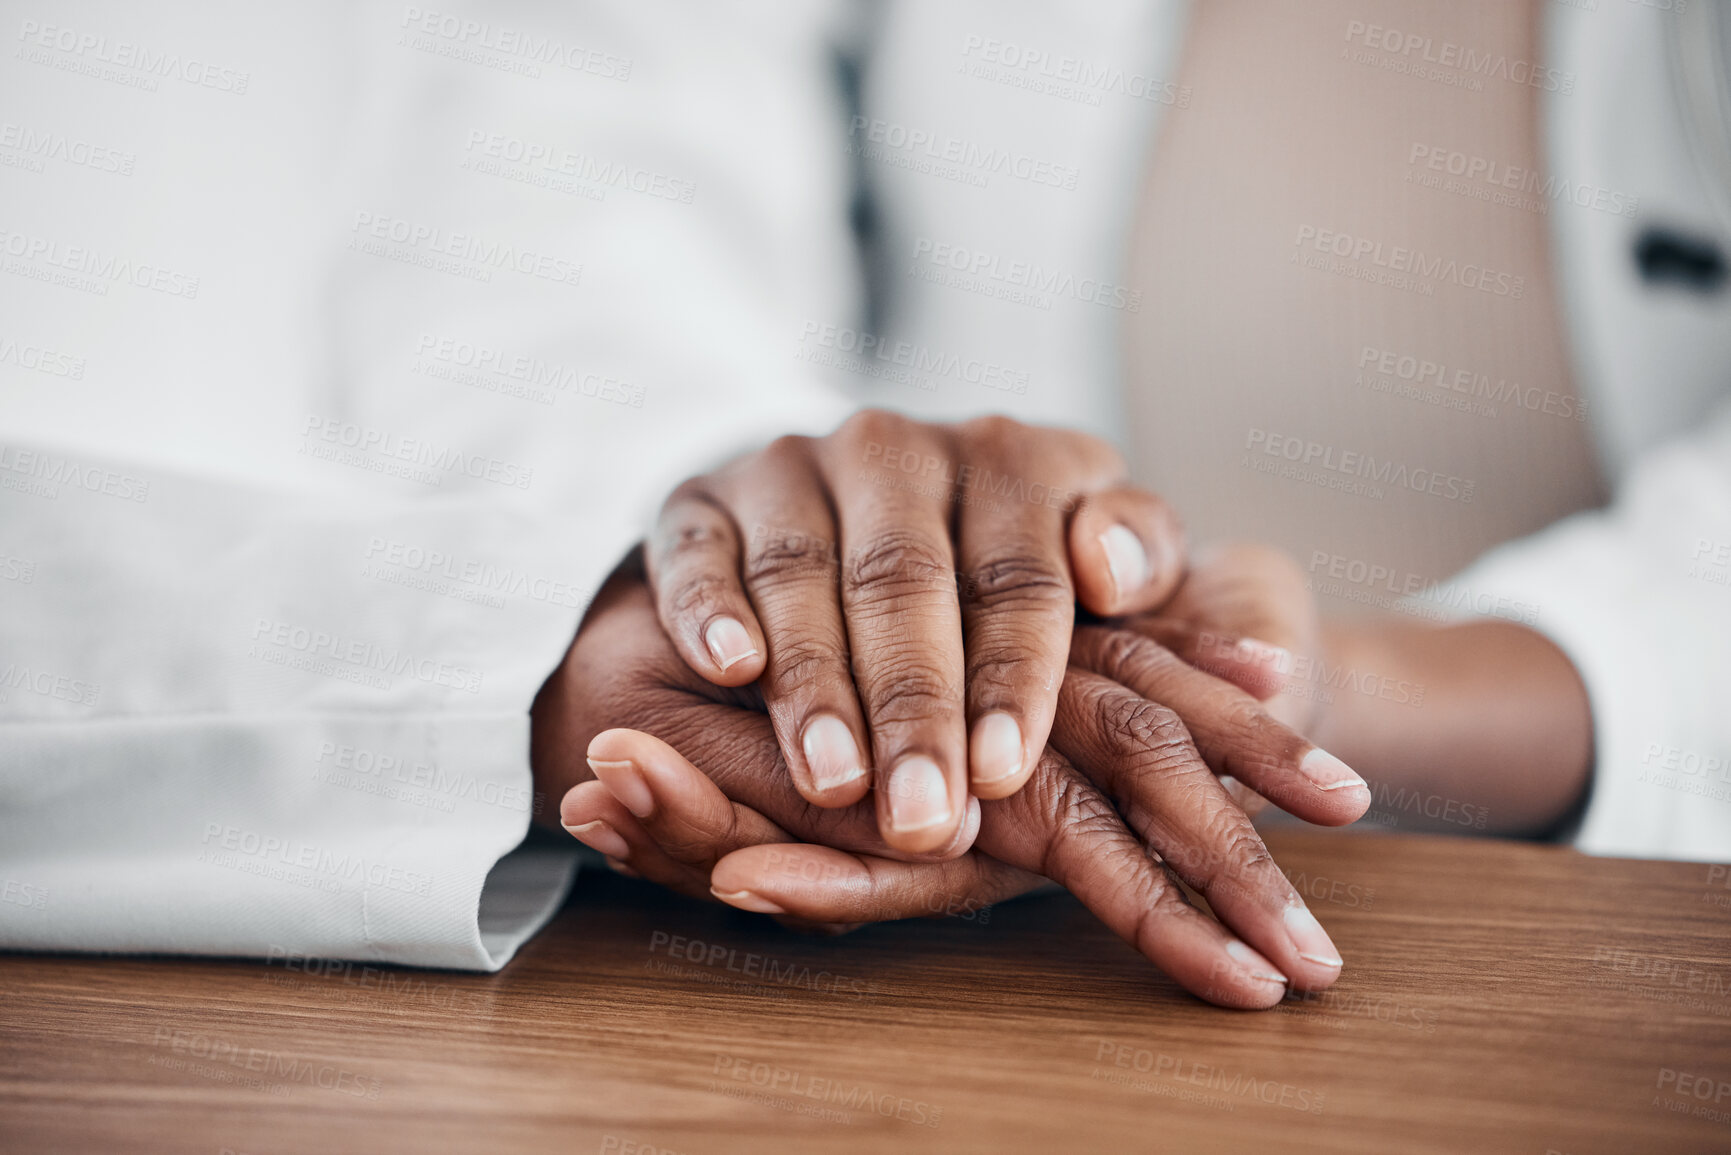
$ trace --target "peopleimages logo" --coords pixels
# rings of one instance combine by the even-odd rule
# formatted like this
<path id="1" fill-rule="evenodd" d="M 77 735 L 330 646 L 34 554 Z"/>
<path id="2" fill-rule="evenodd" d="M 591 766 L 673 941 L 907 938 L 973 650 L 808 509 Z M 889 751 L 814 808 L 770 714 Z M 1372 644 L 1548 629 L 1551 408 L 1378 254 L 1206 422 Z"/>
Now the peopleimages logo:
<path id="1" fill-rule="evenodd" d="M 1382 241 L 1303 224 L 1295 237 L 1295 258 L 1306 248 L 1354 263 L 1367 262 L 1372 270 L 1416 278 L 1422 281 L 1454 283 L 1462 287 L 1516 300 L 1524 296 L 1524 277 L 1473 263 L 1462 264 L 1457 259 L 1426 255 L 1421 251 L 1398 245 L 1385 246 Z"/>
<path id="2" fill-rule="evenodd" d="M 1000 473 L 968 463 L 955 463 L 946 458 L 873 441 L 866 444 L 862 461 L 865 466 L 901 473 L 939 487 L 941 492 L 972 491 L 1009 501 L 1038 505 L 1070 512 L 1077 508 L 1081 495 L 1074 491 L 1036 481 L 1031 483 L 1020 475 Z"/>
<path id="3" fill-rule="evenodd" d="M 34 20 L 23 20 L 17 37 L 26 47 L 58 51 L 75 60 L 133 70 L 146 75 L 138 79 L 177 79 L 191 85 L 239 95 L 246 94 L 251 73 L 205 62 L 173 52 L 161 51 L 123 40 L 110 41 L 109 37 L 68 27 L 42 24 Z"/>
<path id="4" fill-rule="evenodd" d="M 1283 460 L 1303 470 L 1312 470 L 1463 502 L 1472 502 L 1476 485 L 1473 481 L 1423 468 L 1409 469 L 1408 465 L 1354 450 L 1344 450 L 1315 441 L 1260 429 L 1254 428 L 1247 431 L 1245 451 Z"/>
<path id="5" fill-rule="evenodd" d="M 912 158 L 940 168 L 933 173 L 984 188 L 993 174 L 1070 191 L 1076 188 L 1080 171 L 1074 166 L 1062 164 L 1005 148 L 987 146 L 932 130 L 856 115 L 850 122 L 851 153 L 898 167 L 911 167 L 923 171 L 921 165 L 904 163 Z"/>
<path id="6" fill-rule="evenodd" d="M 8 700 L 12 690 L 22 690 L 42 696 L 83 706 L 95 706 L 103 689 L 100 684 L 47 670 L 36 669 L 13 662 L 0 669 L 0 703 Z"/>
<path id="7" fill-rule="evenodd" d="M 212 1064 L 223 1063 L 234 1069 L 257 1075 L 256 1079 L 235 1076 L 234 1071 L 224 1072 L 213 1066 L 191 1069 L 209 1079 L 221 1074 L 226 1077 L 217 1080 L 261 1090 L 287 1089 L 287 1084 L 298 1084 L 374 1101 L 380 1099 L 382 1088 L 380 1080 L 338 1065 L 297 1058 L 287 1053 L 243 1045 L 196 1031 L 158 1026 L 150 1040 L 153 1047 L 167 1049 L 172 1056 L 183 1056 Z M 283 1080 L 274 1085 L 263 1081 Z"/>
<path id="8" fill-rule="evenodd" d="M 441 46 L 457 51 L 435 53 L 462 57 L 465 52 L 490 52 L 524 65 L 532 76 L 539 76 L 537 65 L 553 65 L 571 71 L 622 82 L 630 80 L 633 60 L 506 25 L 476 20 L 410 5 L 405 7 L 399 26 L 409 35 L 426 38 L 426 43 L 410 42 L 408 47 L 431 49 Z"/>
<path id="9" fill-rule="evenodd" d="M 1224 1103 L 1255 1102 L 1310 1114 L 1323 1114 L 1325 1094 L 1323 1090 L 1298 1086 L 1269 1079 L 1261 1079 L 1222 1067 L 1103 1039 L 1098 1040 L 1092 1077 L 1147 1090 L 1150 1086 L 1140 1085 L 1123 1076 L 1112 1078 L 1111 1067 L 1204 1089 L 1217 1094 Z"/>
<path id="10" fill-rule="evenodd" d="M 392 466 L 398 469 L 374 468 L 374 472 L 403 472 L 426 475 L 408 478 L 439 486 L 446 475 L 454 474 L 509 487 L 528 489 L 533 479 L 533 468 L 448 446 L 367 427 L 337 418 L 310 415 L 305 419 L 302 454 L 362 466 Z M 355 460 L 343 459 L 339 451 L 347 451 Z"/>
<path id="11" fill-rule="evenodd" d="M 211 849 L 200 853 L 199 860 L 219 865 L 231 865 L 235 856 L 274 863 L 291 869 L 304 871 L 340 882 L 349 882 L 424 897 L 430 896 L 434 876 L 352 852 L 271 835 L 225 823 L 212 821 L 205 824 L 202 845 Z M 225 860 L 217 851 L 227 852 L 231 860 Z"/>
<path id="12" fill-rule="evenodd" d="M 583 264 L 508 244 L 384 214 L 357 209 L 351 231 L 350 248 L 441 269 L 438 258 L 466 262 L 479 280 L 489 280 L 493 269 L 507 269 L 543 280 L 575 286 L 581 283 Z M 401 246 L 402 254 L 382 248 L 385 243 Z"/>
<path id="13" fill-rule="evenodd" d="M 104 467 L 85 464 L 69 458 L 0 444 L 0 489 L 8 489 L 52 500 L 57 498 L 62 487 L 140 503 L 149 500 L 150 480 L 116 472 Z"/>
<path id="14" fill-rule="evenodd" d="M 1546 211 L 1545 201 L 1556 201 L 1624 217 L 1634 217 L 1639 204 L 1639 197 L 1598 186 L 1571 180 L 1531 168 L 1512 165 L 1458 150 L 1415 142 L 1410 148 L 1408 164 L 1434 173 L 1461 178 L 1460 188 L 1440 183 L 1435 186 L 1484 199 L 1494 199 L 1491 194 L 1515 194 L 1497 202 Z M 1530 203 L 1520 200 L 1521 196 L 1541 198 Z M 1482 185 L 1483 196 L 1471 190 Z"/>
<path id="15" fill-rule="evenodd" d="M 495 595 L 519 597 L 574 609 L 582 608 L 584 602 L 580 586 L 516 568 L 397 540 L 376 536 L 370 538 L 364 556 L 368 566 L 363 576 L 377 576 L 374 567 L 385 567 L 449 581 Z"/>
<path id="16" fill-rule="evenodd" d="M 928 280 L 941 279 L 944 273 L 958 274 L 961 279 L 948 281 L 956 287 L 972 289 L 1005 287 L 1031 296 L 1026 302 L 1050 308 L 1049 302 L 1039 304 L 1046 297 L 1067 297 L 1081 302 L 1115 310 L 1139 311 L 1142 295 L 1141 291 L 1095 278 L 1046 268 L 1027 260 L 1004 257 L 998 254 L 923 237 L 916 238 L 913 250 L 914 274 L 919 275 L 922 262 L 937 277 L 927 276 Z"/>
<path id="17" fill-rule="evenodd" d="M 416 371 L 431 377 L 549 405 L 562 393 L 638 408 L 643 407 L 647 391 L 643 386 L 519 352 L 514 352 L 484 343 L 423 332 L 418 339 Z"/>
<path id="18" fill-rule="evenodd" d="M 533 141 L 478 128 L 469 132 L 465 150 L 471 157 L 506 163 L 553 176 L 564 177 L 600 188 L 623 188 L 649 197 L 691 204 L 695 195 L 695 184 L 691 181 L 612 160 L 608 160 L 550 143 Z"/>
<path id="19" fill-rule="evenodd" d="M 438 765 L 393 753 L 327 741 L 320 744 L 315 760 L 314 779 L 413 802 L 418 794 L 427 793 L 441 800 L 472 802 L 527 813 L 533 808 L 533 795 L 526 783 L 503 782 L 469 773 L 448 770 Z M 441 806 L 442 811 L 449 812 L 453 807 Z"/>
<path id="20" fill-rule="evenodd" d="M 941 1126 L 944 1106 L 855 1083 L 813 1075 L 805 1071 L 724 1053 L 715 1053 L 712 1073 L 711 1088 L 725 1088 L 729 1082 L 746 1085 L 771 1097 L 774 1105 L 786 1110 L 822 1105 L 849 1111 L 855 1110 L 931 1128 Z"/>
<path id="21" fill-rule="evenodd" d="M 1576 78 L 1573 73 L 1556 70 L 1500 53 L 1484 52 L 1446 40 L 1440 42 L 1428 35 L 1407 32 L 1351 19 L 1346 25 L 1345 38 L 1348 43 L 1387 54 L 1406 63 L 1453 70 L 1478 79 L 1503 80 L 1514 84 L 1538 88 L 1546 92 L 1568 95 L 1574 91 Z"/>
<path id="22" fill-rule="evenodd" d="M 136 155 L 60 133 L 37 129 L 8 121 L 0 124 L 0 149 L 16 153 L 38 163 L 33 171 L 41 171 L 40 161 L 55 160 L 75 166 L 126 176 L 132 175 L 136 162 Z"/>
<path id="23" fill-rule="evenodd" d="M 338 663 L 356 673 L 397 676 L 407 675 L 427 684 L 479 694 L 484 671 L 419 656 L 396 647 L 267 618 L 258 618 L 252 630 L 252 656 L 268 661 L 288 655 L 297 655 L 304 660 L 298 664 L 277 660 L 271 664 L 286 664 L 301 668 L 314 668 L 318 662 Z"/>
<path id="24" fill-rule="evenodd" d="M 1043 48 L 1036 49 L 979 35 L 966 36 L 961 54 L 968 62 L 967 72 L 970 76 L 1098 107 L 1105 92 L 1137 100 L 1184 108 L 1191 104 L 1192 87 L 1070 55 L 1054 55 Z"/>
<path id="25" fill-rule="evenodd" d="M 86 365 L 85 359 L 38 345 L 22 343 L 13 338 L 0 336 L 0 365 L 9 364 L 49 375 L 79 380 L 84 377 Z"/>
<path id="26" fill-rule="evenodd" d="M 7 267 L 5 271 L 44 280 L 50 279 L 49 270 L 60 270 L 77 278 L 91 278 L 90 283 L 71 286 L 106 295 L 108 283 L 120 283 L 185 299 L 197 299 L 200 285 L 199 277 L 161 265 L 143 262 L 88 246 L 62 244 L 61 240 L 17 232 L 0 227 L 0 254 L 29 264 Z"/>
<path id="27" fill-rule="evenodd" d="M 868 371 L 873 362 L 885 362 L 918 374 L 930 374 L 1018 395 L 1027 393 L 1030 375 L 982 358 L 962 356 L 953 352 L 835 325 L 809 321 L 802 327 L 801 346 L 811 346 L 804 359 L 856 371 Z M 816 350 L 834 350 L 847 356 L 824 362 Z"/>
<path id="28" fill-rule="evenodd" d="M 1366 344 L 1362 347 L 1358 361 L 1358 368 L 1418 386 L 1426 386 L 1477 401 L 1511 406 L 1577 421 L 1585 421 L 1588 406 L 1586 401 L 1568 394 L 1523 385 L 1505 378 L 1493 378 L 1488 374 L 1467 368 L 1450 366 L 1430 359 Z"/>

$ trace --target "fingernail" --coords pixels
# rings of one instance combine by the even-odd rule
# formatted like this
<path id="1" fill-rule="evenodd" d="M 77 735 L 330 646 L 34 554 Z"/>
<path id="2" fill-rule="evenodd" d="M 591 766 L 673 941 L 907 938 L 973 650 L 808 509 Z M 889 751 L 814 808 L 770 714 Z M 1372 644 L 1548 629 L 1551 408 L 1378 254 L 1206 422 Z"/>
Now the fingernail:
<path id="1" fill-rule="evenodd" d="M 922 756 L 912 756 L 902 760 L 893 770 L 888 781 L 889 807 L 892 830 L 898 833 L 908 833 L 930 828 L 951 821 L 952 815 L 947 783 L 941 770 L 932 759 Z"/>
<path id="2" fill-rule="evenodd" d="M 1287 978 L 1257 952 L 1241 941 L 1233 940 L 1226 945 L 1226 952 L 1236 961 L 1248 969 L 1252 977 L 1260 981 L 1272 982 L 1284 985 L 1288 982 Z"/>
<path id="3" fill-rule="evenodd" d="M 1341 760 L 1319 748 L 1312 748 L 1301 761 L 1299 770 L 1319 788 L 1326 791 L 1354 788 L 1368 789 L 1364 780 Z"/>
<path id="4" fill-rule="evenodd" d="M 1310 962 L 1327 967 L 1339 967 L 1343 964 L 1333 943 L 1313 914 L 1303 904 L 1295 904 L 1287 907 L 1283 917 L 1288 933 L 1300 956 Z"/>
<path id="5" fill-rule="evenodd" d="M 711 887 L 711 893 L 718 899 L 732 906 L 753 912 L 769 914 L 785 914 L 785 909 L 747 889 L 728 893 Z"/>
<path id="6" fill-rule="evenodd" d="M 1129 529 L 1121 525 L 1114 525 L 1101 534 L 1099 540 L 1105 553 L 1116 593 L 1121 598 L 1141 588 L 1148 576 L 1148 563 L 1146 553 L 1140 539 Z"/>
<path id="7" fill-rule="evenodd" d="M 724 616 L 714 619 L 705 630 L 705 642 L 713 659 L 724 673 L 733 665 L 754 656 L 759 652 L 753 645 L 750 637 L 742 623 L 733 617 Z"/>
<path id="8" fill-rule="evenodd" d="M 831 715 L 819 715 L 806 725 L 802 738 L 802 749 L 817 791 L 826 791 L 853 781 L 865 773 L 858 746 L 850 729 L 841 719 Z"/>
<path id="9" fill-rule="evenodd" d="M 564 825 L 566 831 L 585 845 L 609 857 L 622 860 L 629 858 L 630 846 L 605 820 L 596 820 L 578 826 Z"/>
<path id="10" fill-rule="evenodd" d="M 1022 731 L 1016 719 L 1007 713 L 995 712 L 984 715 L 976 724 L 969 749 L 972 781 L 980 785 L 988 785 L 1012 777 L 1022 769 L 1024 755 Z"/>
<path id="11" fill-rule="evenodd" d="M 590 757 L 588 764 L 608 790 L 638 818 L 648 817 L 654 809 L 653 796 L 639 769 L 631 761 L 600 761 Z"/>

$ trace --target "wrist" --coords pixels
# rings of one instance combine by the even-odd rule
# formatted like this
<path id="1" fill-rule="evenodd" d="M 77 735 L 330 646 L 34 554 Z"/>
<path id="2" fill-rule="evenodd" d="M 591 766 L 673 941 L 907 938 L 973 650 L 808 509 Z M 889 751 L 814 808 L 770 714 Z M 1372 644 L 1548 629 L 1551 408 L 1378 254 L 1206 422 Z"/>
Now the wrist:
<path id="1" fill-rule="evenodd" d="M 1490 829 L 1516 833 L 1546 829 L 1570 810 L 1587 786 L 1592 759 L 1592 720 L 1585 688 L 1568 658 L 1542 634 L 1511 622 L 1483 619 L 1442 626 L 1387 619 L 1325 623 L 1321 683 L 1333 695 L 1310 733 L 1313 740 L 1369 778 L 1446 800 L 1472 804 L 1490 815 Z"/>

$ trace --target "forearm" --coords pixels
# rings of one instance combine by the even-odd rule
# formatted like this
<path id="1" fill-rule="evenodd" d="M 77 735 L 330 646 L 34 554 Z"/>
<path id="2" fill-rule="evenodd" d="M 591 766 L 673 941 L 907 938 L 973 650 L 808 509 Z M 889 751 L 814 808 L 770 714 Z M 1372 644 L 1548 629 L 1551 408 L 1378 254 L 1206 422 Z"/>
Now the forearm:
<path id="1" fill-rule="evenodd" d="M 1323 660 L 1311 685 L 1329 696 L 1311 736 L 1370 780 L 1377 797 L 1371 810 L 1389 809 L 1389 798 L 1427 800 L 1414 808 L 1436 818 L 1464 807 L 1483 808 L 1486 829 L 1507 833 L 1534 833 L 1554 825 L 1578 802 L 1588 783 L 1592 758 L 1592 722 L 1587 694 L 1569 660 L 1543 636 L 1513 623 L 1487 620 L 1442 627 L 1378 619 L 1324 623 Z M 1402 685 L 1402 693 L 1380 694 L 1382 687 Z M 1443 829 L 1455 824 L 1443 816 Z"/>

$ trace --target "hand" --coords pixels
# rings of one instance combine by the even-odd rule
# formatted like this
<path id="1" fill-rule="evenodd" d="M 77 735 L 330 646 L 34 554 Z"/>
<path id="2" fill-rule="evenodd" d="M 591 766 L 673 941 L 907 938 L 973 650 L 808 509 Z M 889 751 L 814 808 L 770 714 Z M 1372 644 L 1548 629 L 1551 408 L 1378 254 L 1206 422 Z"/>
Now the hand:
<path id="1" fill-rule="evenodd" d="M 1282 551 L 1261 545 L 1227 544 L 1199 549 L 1172 598 L 1155 612 L 1120 621 L 1119 626 L 1155 640 L 1181 660 L 1228 681 L 1253 695 L 1270 715 L 1300 733 L 1314 738 L 1321 724 L 1325 698 L 1307 676 L 1321 667 L 1322 631 L 1316 604 L 1298 564 Z M 1267 800 L 1228 774 L 1222 780 L 1232 797 L 1253 817 L 1266 806 Z M 1145 681 L 1126 683 L 1146 696 L 1156 697 L 1155 688 Z M 1189 717 L 1177 703 L 1167 702 Z"/>
<path id="2" fill-rule="evenodd" d="M 646 590 L 624 568 L 603 592 L 566 660 L 536 701 L 533 754 L 540 787 L 559 790 L 586 777 L 579 768 L 585 745 L 601 781 L 580 783 L 566 795 L 561 820 L 586 842 L 639 873 L 696 894 L 711 884 L 734 904 L 833 925 L 982 905 L 1029 887 L 1042 875 L 1067 886 L 1116 931 L 1199 996 L 1230 1006 L 1273 1006 L 1288 981 L 1304 990 L 1328 986 L 1340 972 L 1335 951 L 1174 715 L 1099 675 L 1075 669 L 1064 682 L 1053 741 L 1028 787 L 1010 799 L 975 805 L 980 831 L 973 851 L 949 862 L 915 861 L 879 842 L 865 809 L 816 809 L 798 795 L 785 776 L 771 727 L 749 695 L 706 687 L 680 662 L 654 624 Z M 1334 824 L 1358 817 L 1369 795 L 1319 789 L 1303 775 L 1310 744 L 1265 716 L 1247 696 L 1173 660 L 1154 676 L 1174 692 L 1188 689 L 1199 709 L 1223 713 L 1201 732 L 1231 734 L 1234 717 L 1246 743 L 1240 771 L 1305 817 Z M 1131 636 L 1096 662 L 1146 662 L 1156 644 Z M 597 731 L 616 722 L 656 732 L 701 761 L 714 783 L 663 744 L 642 734 Z M 1188 904 L 1175 878 L 1197 888 L 1240 939 Z M 1206 701 L 1196 688 L 1203 681 L 1226 692 Z M 791 837 L 825 845 L 786 846 Z"/>
<path id="3" fill-rule="evenodd" d="M 661 623 L 690 668 L 719 687 L 758 683 L 795 785 L 804 798 L 823 808 L 852 806 L 864 796 L 875 767 L 878 821 L 885 843 L 911 853 L 966 847 L 958 838 L 969 792 L 981 800 L 1010 796 L 1027 780 L 1047 742 L 1068 650 L 1075 603 L 1097 614 L 1126 614 L 1155 606 L 1168 597 L 1183 571 L 1182 533 L 1162 501 L 1126 486 L 1119 455 L 1099 439 L 990 417 L 947 427 L 866 410 L 823 439 L 792 437 L 681 486 L 666 503 L 645 554 Z"/>
<path id="4" fill-rule="evenodd" d="M 1120 624 L 1161 642 L 1178 656 L 1250 690 L 1272 715 L 1353 764 L 1392 798 L 1425 797 L 1447 800 L 1442 818 L 1403 814 L 1401 823 L 1459 833 L 1463 826 L 1525 836 L 1544 834 L 1578 807 L 1591 779 L 1593 726 L 1589 696 L 1567 656 L 1542 634 L 1512 622 L 1484 618 L 1441 625 L 1390 614 L 1321 620 L 1300 566 L 1277 549 L 1236 545 L 1198 550 L 1175 596 L 1155 614 L 1129 619 Z M 1247 812 L 1254 814 L 1265 801 L 1230 775 L 1222 781 Z M 1147 696 L 1159 693 L 1126 671 L 1121 680 Z"/>
<path id="5" fill-rule="evenodd" d="M 1155 612 L 1125 621 L 1125 626 L 1161 641 L 1191 664 L 1234 682 L 1264 702 L 1270 713 L 1302 733 L 1309 734 L 1319 721 L 1322 699 L 1304 688 L 1302 672 L 1312 668 L 1321 655 L 1323 633 L 1318 610 L 1301 568 L 1289 555 L 1273 547 L 1233 542 L 1200 549 L 1170 600 Z"/>
<path id="6" fill-rule="evenodd" d="M 1364 772 L 1388 798 L 1433 797 L 1444 808 L 1439 819 L 1403 813 L 1400 823 L 1460 833 L 1464 827 L 1532 837 L 1551 831 L 1579 806 L 1592 778 L 1594 734 L 1590 699 L 1569 658 L 1543 634 L 1510 621 L 1484 617 L 1443 624 L 1386 613 L 1320 620 L 1300 567 L 1283 553 L 1258 547 L 1234 546 L 1220 551 L 1198 551 L 1196 565 L 1160 616 L 1135 619 L 1125 624 L 1161 640 L 1185 658 L 1251 689 L 1273 714 Z M 1258 664 L 1263 671 L 1245 678 L 1242 667 Z"/>

